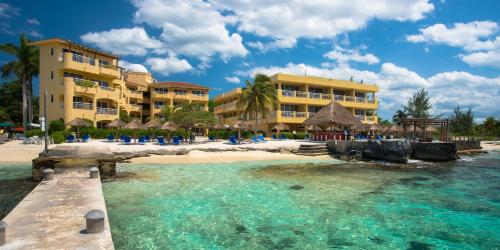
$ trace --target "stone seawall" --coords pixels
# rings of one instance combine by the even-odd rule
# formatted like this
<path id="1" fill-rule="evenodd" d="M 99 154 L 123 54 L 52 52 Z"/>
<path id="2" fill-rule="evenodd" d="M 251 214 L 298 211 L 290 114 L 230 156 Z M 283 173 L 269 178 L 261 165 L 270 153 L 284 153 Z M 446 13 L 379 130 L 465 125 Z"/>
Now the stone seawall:
<path id="1" fill-rule="evenodd" d="M 466 150 L 470 150 L 481 149 L 481 141 L 479 140 L 465 140 L 461 141 L 453 141 L 456 145 L 457 150 L 459 151 Z"/>
<path id="2" fill-rule="evenodd" d="M 361 158 L 367 160 L 378 160 L 401 163 L 406 163 L 410 158 L 428 161 L 450 161 L 458 159 L 457 154 L 457 148 L 455 143 L 411 143 L 407 140 L 399 140 L 365 141 L 328 141 L 327 146 L 331 154 L 343 157 L 351 157 L 355 155 L 360 155 Z"/>

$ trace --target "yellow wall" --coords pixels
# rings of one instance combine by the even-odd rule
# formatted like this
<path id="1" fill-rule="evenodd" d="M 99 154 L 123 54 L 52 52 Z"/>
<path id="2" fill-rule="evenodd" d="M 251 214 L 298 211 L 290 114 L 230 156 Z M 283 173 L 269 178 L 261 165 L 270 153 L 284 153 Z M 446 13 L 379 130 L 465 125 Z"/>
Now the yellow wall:
<path id="1" fill-rule="evenodd" d="M 126 111 L 129 115 L 145 120 L 159 111 L 154 109 L 154 86 L 158 85 L 154 83 L 151 73 L 131 72 L 122 72 L 121 68 L 117 68 L 118 57 L 59 39 L 50 39 L 32 43 L 40 48 L 40 72 L 39 76 L 40 82 L 40 113 L 43 114 L 44 91 L 48 92 L 47 105 L 49 121 L 63 119 L 66 124 L 76 118 L 84 118 L 93 121 L 94 125 L 106 123 L 118 118 L 120 110 Z M 206 94 L 202 97 L 191 94 L 192 89 L 187 89 L 190 94 L 184 96 L 174 95 L 173 88 L 167 97 L 172 105 L 180 101 L 201 103 L 207 109 L 208 99 L 208 88 L 203 88 Z M 64 77 L 64 72 L 79 75 L 88 80 L 103 81 L 108 83 L 108 87 L 100 87 L 97 83 L 92 87 L 83 87 L 71 77 Z M 81 53 L 84 57 L 78 57 L 75 62 L 72 53 L 63 53 L 63 48 Z M 109 61 L 109 66 L 99 64 L 99 60 Z M 143 104 L 151 105 L 151 110 L 143 110 Z M 145 92 L 149 93 L 151 97 L 144 97 Z M 74 102 L 74 96 L 82 102 Z M 91 58 L 96 59 L 93 64 Z"/>
<path id="2" fill-rule="evenodd" d="M 292 130 L 305 130 L 299 127 L 308 117 L 314 115 L 308 111 L 310 106 L 322 107 L 335 100 L 352 112 L 355 116 L 357 113 L 359 117 L 365 124 L 377 123 L 376 111 L 378 107 L 378 101 L 375 93 L 379 91 L 379 86 L 372 84 L 365 84 L 342 80 L 307 76 L 298 76 L 279 73 L 271 76 L 271 80 L 278 90 L 278 108 L 265 118 L 260 117 L 261 121 L 259 127 L 260 130 L 269 131 L 276 123 L 284 123 L 290 126 Z M 242 114 L 241 108 L 236 107 L 236 101 L 241 95 L 242 90 L 238 88 L 216 96 L 213 100 L 218 104 L 214 109 L 214 113 L 219 117 L 219 122 L 229 125 L 238 119 Z M 297 106 L 297 112 L 286 112 L 281 110 L 281 104 Z M 296 86 L 297 91 L 282 91 L 282 85 L 289 85 Z M 315 94 L 309 91 L 313 88 L 319 88 L 324 91 L 320 94 Z M 365 94 L 365 98 L 356 98 L 356 93 L 361 93 Z M 344 95 L 335 95 L 335 91 L 344 91 Z M 254 121 L 246 121 L 249 125 L 254 126 Z M 371 112 L 373 115 L 366 115 Z"/>

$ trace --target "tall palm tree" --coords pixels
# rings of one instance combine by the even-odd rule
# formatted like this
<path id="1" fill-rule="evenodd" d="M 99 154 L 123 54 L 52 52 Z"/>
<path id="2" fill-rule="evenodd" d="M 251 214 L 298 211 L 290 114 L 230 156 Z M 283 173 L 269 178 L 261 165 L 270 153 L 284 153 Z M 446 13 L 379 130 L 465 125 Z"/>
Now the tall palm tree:
<path id="1" fill-rule="evenodd" d="M 276 107 L 278 102 L 277 91 L 273 84 L 272 85 L 271 80 L 268 76 L 261 74 L 255 74 L 253 85 L 248 79 L 246 82 L 246 86 L 243 90 L 241 95 L 237 102 L 237 107 L 244 107 L 244 116 L 247 117 L 251 114 L 255 120 L 254 133 L 257 135 L 259 114 L 264 118 L 268 113 Z"/>
<path id="2" fill-rule="evenodd" d="M 24 134 L 27 131 L 29 123 L 33 121 L 33 88 L 32 83 L 33 77 L 36 77 L 39 73 L 39 53 L 37 47 L 29 45 L 30 40 L 23 34 L 20 37 L 20 41 L 19 46 L 9 43 L 0 45 L 0 52 L 16 57 L 15 61 L 8 62 L 0 67 L 0 70 L 3 78 L 7 78 L 10 76 L 15 75 L 22 84 L 23 98 L 23 103 L 22 107 L 23 111 L 23 120 Z"/>
<path id="3" fill-rule="evenodd" d="M 398 125 L 401 125 L 403 119 L 408 117 L 408 114 L 404 111 L 406 110 L 397 110 L 395 114 L 393 115 L 392 120 L 392 121 Z"/>

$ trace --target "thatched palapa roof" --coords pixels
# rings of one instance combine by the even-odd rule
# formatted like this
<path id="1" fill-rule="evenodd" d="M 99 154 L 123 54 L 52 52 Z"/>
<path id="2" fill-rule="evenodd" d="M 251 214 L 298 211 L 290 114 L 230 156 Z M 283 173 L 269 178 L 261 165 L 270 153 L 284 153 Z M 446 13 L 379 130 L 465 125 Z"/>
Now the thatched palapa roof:
<path id="1" fill-rule="evenodd" d="M 106 127 L 111 128 L 118 128 L 123 127 L 127 124 L 126 123 L 119 119 L 115 119 L 115 120 L 107 124 Z"/>
<path id="2" fill-rule="evenodd" d="M 165 122 L 161 128 L 162 130 L 175 131 L 177 130 L 177 125 L 172 122 Z"/>
<path id="3" fill-rule="evenodd" d="M 290 130 L 290 127 L 287 125 L 283 123 L 279 123 L 277 124 L 271 128 L 274 129 L 278 131 Z"/>
<path id="4" fill-rule="evenodd" d="M 124 128 L 134 130 L 147 129 L 147 128 L 140 120 L 136 119 L 132 121 L 124 126 Z"/>
<path id="5" fill-rule="evenodd" d="M 145 126 L 148 128 L 159 128 L 163 125 L 162 124 L 159 120 L 155 119 L 152 119 L 146 123 Z"/>
<path id="6" fill-rule="evenodd" d="M 75 119 L 68 123 L 68 125 L 76 127 L 88 127 L 92 125 L 90 124 L 86 121 L 80 118 L 75 118 Z"/>
<path id="7" fill-rule="evenodd" d="M 336 125 L 337 126 L 343 126 L 348 127 L 353 126 L 358 126 L 362 125 L 361 121 L 356 117 L 349 111 L 344 107 L 335 101 L 332 101 L 326 106 L 321 109 L 321 110 L 311 117 L 310 117 L 303 122 L 303 125 L 308 126 L 312 125 L 316 125 L 323 128 Z"/>

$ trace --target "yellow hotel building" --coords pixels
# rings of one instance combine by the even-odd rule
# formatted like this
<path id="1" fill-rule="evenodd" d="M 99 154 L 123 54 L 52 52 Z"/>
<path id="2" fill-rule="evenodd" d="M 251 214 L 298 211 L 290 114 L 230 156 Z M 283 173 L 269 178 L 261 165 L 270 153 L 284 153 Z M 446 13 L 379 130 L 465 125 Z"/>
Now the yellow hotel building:
<path id="1" fill-rule="evenodd" d="M 342 80 L 308 76 L 299 76 L 279 73 L 271 76 L 272 82 L 278 90 L 278 108 L 264 119 L 259 122 L 259 130 L 269 132 L 276 123 L 283 123 L 288 125 L 291 130 L 300 131 L 306 130 L 301 124 L 309 117 L 317 112 L 333 100 L 337 101 L 349 110 L 363 122 L 368 124 L 377 123 L 376 111 L 378 106 L 378 102 L 376 98 L 376 92 L 380 91 L 377 85 L 358 83 Z M 242 88 L 238 88 L 216 96 L 214 100 L 218 105 L 214 108 L 214 112 L 218 118 L 220 123 L 230 125 L 241 117 L 244 112 L 236 107 L 237 99 L 242 95 Z M 250 118 L 247 124 L 253 127 L 254 121 Z"/>
<path id="2" fill-rule="evenodd" d="M 185 103 L 198 103 L 208 109 L 208 87 L 182 82 L 156 82 L 150 73 L 134 72 L 127 72 L 118 66 L 119 57 L 111 54 L 93 49 L 67 40 L 57 39 L 49 39 L 31 43 L 39 47 L 40 72 L 39 76 L 40 104 L 44 103 L 44 91 L 48 92 L 47 108 L 49 121 L 63 119 L 66 124 L 76 118 L 84 118 L 92 121 L 96 127 L 104 127 L 108 123 L 118 118 L 121 111 L 125 111 L 131 116 L 145 121 L 151 117 L 161 117 L 161 108 L 165 105 L 175 105 Z M 43 105 L 40 105 L 40 113 L 43 114 Z"/>

